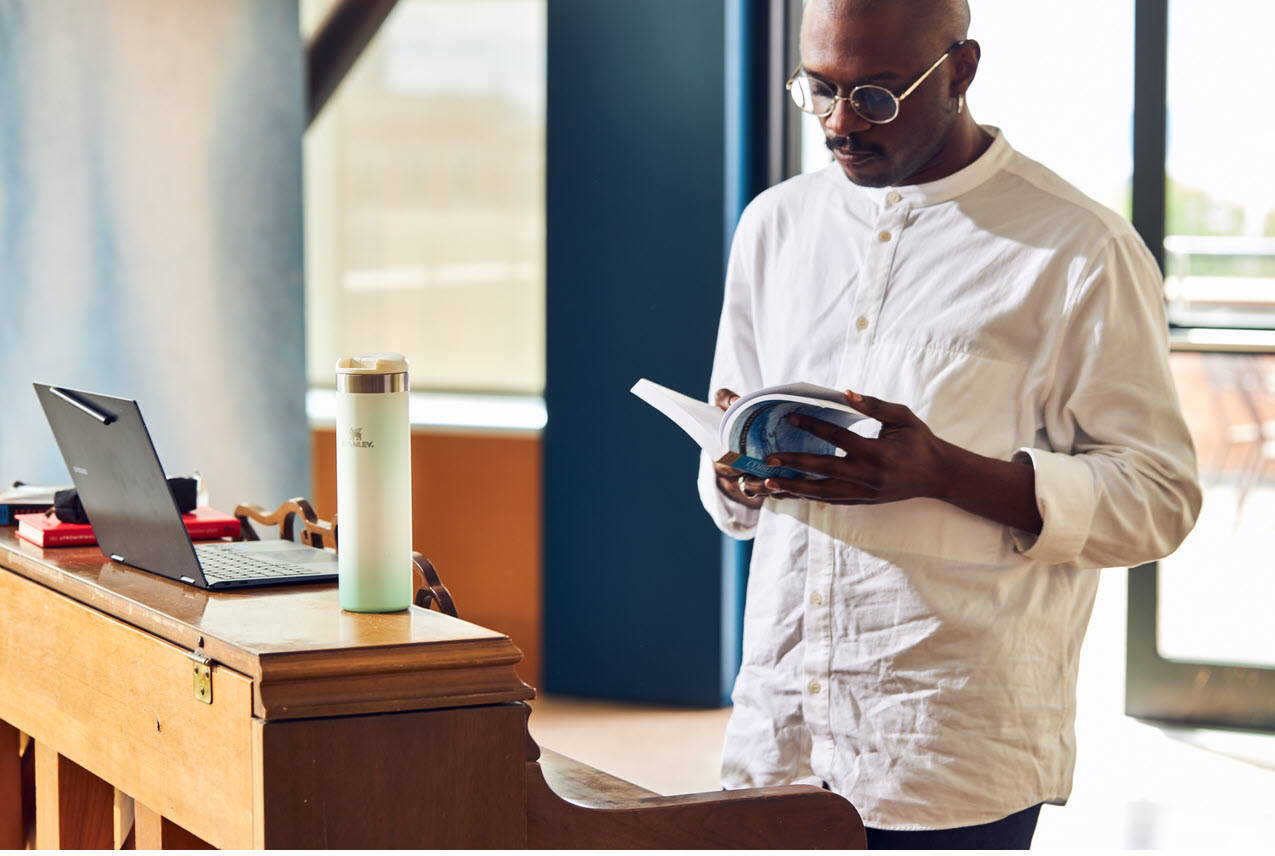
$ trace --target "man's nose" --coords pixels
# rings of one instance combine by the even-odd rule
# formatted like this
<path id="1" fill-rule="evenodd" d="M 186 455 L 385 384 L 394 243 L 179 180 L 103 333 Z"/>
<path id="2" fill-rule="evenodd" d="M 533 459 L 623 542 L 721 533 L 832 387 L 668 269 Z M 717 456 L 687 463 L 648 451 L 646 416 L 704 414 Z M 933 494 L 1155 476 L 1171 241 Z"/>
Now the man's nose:
<path id="1" fill-rule="evenodd" d="M 862 133 L 870 128 L 871 124 L 854 111 L 848 100 L 837 100 L 832 113 L 823 121 L 827 130 L 838 136 L 847 136 L 853 133 Z"/>

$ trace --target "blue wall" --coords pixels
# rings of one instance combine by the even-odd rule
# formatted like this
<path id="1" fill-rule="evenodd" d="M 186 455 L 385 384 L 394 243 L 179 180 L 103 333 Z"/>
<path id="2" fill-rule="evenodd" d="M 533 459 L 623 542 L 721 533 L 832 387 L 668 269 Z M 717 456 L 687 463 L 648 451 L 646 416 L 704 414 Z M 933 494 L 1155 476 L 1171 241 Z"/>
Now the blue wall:
<path id="1" fill-rule="evenodd" d="M 724 3 L 720 0 L 548 0 L 547 210 L 547 425 L 544 436 L 545 690 L 556 693 L 708 706 L 724 703 L 736 670 L 737 580 L 733 563 L 723 563 L 721 538 L 699 505 L 694 486 L 697 450 L 680 430 L 627 392 L 634 380 L 644 376 L 693 395 L 706 392 L 721 300 L 726 219 Z"/>

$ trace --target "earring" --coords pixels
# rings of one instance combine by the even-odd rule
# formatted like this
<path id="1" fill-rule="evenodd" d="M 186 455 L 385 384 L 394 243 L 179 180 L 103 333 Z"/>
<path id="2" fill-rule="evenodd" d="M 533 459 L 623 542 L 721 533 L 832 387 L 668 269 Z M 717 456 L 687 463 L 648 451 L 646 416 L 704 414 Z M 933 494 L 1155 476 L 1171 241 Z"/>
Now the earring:
<path id="1" fill-rule="evenodd" d="M 963 110 L 965 102 L 964 95 L 960 94 L 957 98 L 957 108 L 956 112 L 958 116 L 961 114 Z"/>

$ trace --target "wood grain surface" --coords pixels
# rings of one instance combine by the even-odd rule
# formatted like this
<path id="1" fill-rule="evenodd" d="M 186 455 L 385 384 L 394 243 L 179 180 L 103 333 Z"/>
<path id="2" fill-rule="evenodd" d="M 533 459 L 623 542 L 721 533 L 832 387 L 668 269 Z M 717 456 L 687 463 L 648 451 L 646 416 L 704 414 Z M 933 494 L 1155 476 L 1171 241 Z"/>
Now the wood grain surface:
<path id="1" fill-rule="evenodd" d="M 626 804 L 634 800 L 661 796 L 657 793 L 541 746 L 539 754 L 540 771 L 551 790 L 564 800 L 581 804 L 598 805 L 617 802 Z"/>
<path id="2" fill-rule="evenodd" d="M 111 849 L 114 843 L 113 830 L 114 787 L 73 762 L 43 742 L 36 741 L 36 845 L 38 849 Z"/>
<path id="3" fill-rule="evenodd" d="M 524 710 L 520 704 L 353 717 L 257 722 L 256 739 L 260 780 L 255 846 L 271 848 L 458 848 L 523 847 L 526 839 Z"/>
<path id="4" fill-rule="evenodd" d="M 0 850 L 22 849 L 24 844 L 21 754 L 19 750 L 19 732 L 16 727 L 4 721 L 0 721 Z"/>
<path id="5" fill-rule="evenodd" d="M 16 538 L 12 529 L 0 529 L 0 566 L 188 650 L 196 650 L 252 679 L 254 715 L 269 719 L 393 711 L 515 701 L 532 697 L 534 693 L 515 673 L 522 654 L 506 635 L 419 606 L 388 614 L 355 614 L 340 610 L 335 584 L 271 587 L 216 594 L 109 561 L 96 547 L 43 549 Z"/>
<path id="6" fill-rule="evenodd" d="M 114 792 L 113 821 L 113 849 L 136 849 L 135 828 L 135 802 L 132 797 L 116 788 Z"/>
<path id="7" fill-rule="evenodd" d="M 136 803 L 134 807 L 135 825 L 135 847 L 139 850 L 189 850 L 214 849 L 210 844 L 140 803 Z"/>
<path id="8" fill-rule="evenodd" d="M 30 734 L 40 745 L 56 747 L 62 755 L 210 841 L 229 848 L 249 846 L 252 827 L 251 721 L 251 681 L 222 666 L 213 666 L 213 701 L 207 705 L 193 697 L 193 663 L 184 650 L 9 572 L 0 569 L 0 718 Z M 113 792 L 106 797 L 105 848 L 112 845 Z"/>
<path id="9" fill-rule="evenodd" d="M 527 763 L 528 848 L 685 849 L 865 849 L 867 837 L 859 814 L 847 800 L 824 789 L 808 786 L 751 789 L 665 797 L 626 797 L 626 789 L 611 783 L 590 792 L 575 791 L 571 801 L 550 787 L 539 762 Z"/>

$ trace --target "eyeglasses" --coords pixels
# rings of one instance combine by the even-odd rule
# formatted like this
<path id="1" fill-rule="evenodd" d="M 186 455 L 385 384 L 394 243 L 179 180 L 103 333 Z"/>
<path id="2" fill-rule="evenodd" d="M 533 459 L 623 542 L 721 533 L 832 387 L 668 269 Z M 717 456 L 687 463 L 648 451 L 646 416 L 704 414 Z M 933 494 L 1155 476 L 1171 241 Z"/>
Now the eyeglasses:
<path id="1" fill-rule="evenodd" d="M 798 67 L 787 81 L 786 87 L 798 109 L 825 119 L 833 113 L 839 101 L 847 101 L 854 112 L 866 121 L 873 124 L 884 124 L 893 121 L 898 115 L 900 102 L 909 96 L 955 50 L 964 44 L 966 40 L 960 40 L 951 46 L 913 83 L 901 94 L 897 96 L 890 90 L 878 85 L 867 84 L 854 87 L 847 96 L 839 96 L 829 84 L 809 76 L 803 68 Z"/>

